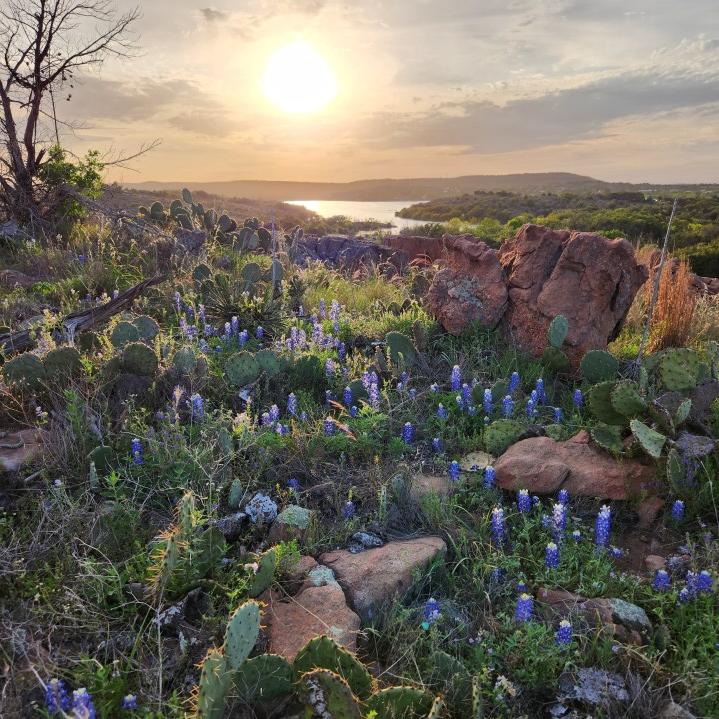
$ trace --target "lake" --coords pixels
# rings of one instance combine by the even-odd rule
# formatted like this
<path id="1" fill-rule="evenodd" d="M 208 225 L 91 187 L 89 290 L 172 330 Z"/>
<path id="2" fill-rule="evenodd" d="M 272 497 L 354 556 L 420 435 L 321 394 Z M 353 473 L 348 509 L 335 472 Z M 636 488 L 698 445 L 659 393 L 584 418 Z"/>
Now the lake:
<path id="1" fill-rule="evenodd" d="M 323 217 L 327 218 L 340 215 L 345 216 L 357 221 L 373 219 L 382 222 L 391 222 L 397 230 L 404 228 L 425 224 L 423 221 L 396 217 L 395 212 L 414 203 L 414 201 L 341 201 L 307 200 L 293 200 L 287 202 L 288 204 L 301 205 Z"/>

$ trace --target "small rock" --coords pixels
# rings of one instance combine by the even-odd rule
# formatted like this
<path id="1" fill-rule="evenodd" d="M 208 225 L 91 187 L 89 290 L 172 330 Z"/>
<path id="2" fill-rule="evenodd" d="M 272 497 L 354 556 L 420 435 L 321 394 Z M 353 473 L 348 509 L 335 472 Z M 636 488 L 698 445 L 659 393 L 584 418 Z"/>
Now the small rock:
<path id="1" fill-rule="evenodd" d="M 466 472 L 473 471 L 483 471 L 488 466 L 493 466 L 494 458 L 491 454 L 480 451 L 466 454 L 460 461 L 460 466 L 462 470 Z"/>
<path id="2" fill-rule="evenodd" d="M 645 634 L 652 631 L 652 625 L 645 611 L 638 606 L 618 598 L 596 598 L 587 600 L 580 605 L 579 610 L 589 620 L 599 625 L 605 625 L 616 624 L 629 631 L 635 631 Z"/>
<path id="3" fill-rule="evenodd" d="M 360 531 L 351 536 L 353 541 L 348 545 L 348 551 L 354 554 L 370 548 L 381 547 L 384 543 L 380 537 L 372 533 Z"/>
<path id="4" fill-rule="evenodd" d="M 27 288 L 34 284 L 36 280 L 21 272 L 9 269 L 0 271 L 0 286 L 11 289 L 17 287 Z"/>
<path id="5" fill-rule="evenodd" d="M 664 506 L 664 499 L 654 496 L 649 496 L 641 502 L 637 508 L 637 514 L 639 519 L 638 526 L 639 529 L 648 529 L 655 521 L 660 512 Z"/>
<path id="6" fill-rule="evenodd" d="M 236 539 L 241 534 L 243 525 L 248 516 L 243 512 L 237 512 L 218 519 L 214 523 L 219 532 L 229 541 Z"/>
<path id="7" fill-rule="evenodd" d="M 645 559 L 645 564 L 648 570 L 653 573 L 660 569 L 664 569 L 666 566 L 666 560 L 664 557 L 657 555 L 648 555 Z"/>
<path id="8" fill-rule="evenodd" d="M 538 590 L 536 597 L 538 602 L 546 605 L 554 612 L 564 616 L 568 615 L 571 611 L 576 609 L 582 603 L 587 599 L 579 595 L 565 590 L 543 587 Z"/>
<path id="9" fill-rule="evenodd" d="M 42 454 L 44 433 L 42 429 L 23 429 L 0 436 L 0 472 L 16 472 L 24 465 L 30 463 Z"/>
<path id="10" fill-rule="evenodd" d="M 414 571 L 425 566 L 437 557 L 446 553 L 446 544 L 440 537 L 428 536 L 417 539 L 394 541 L 377 548 L 370 549 L 354 555 L 346 550 L 338 550 L 321 555 L 320 561 L 333 570 L 340 584 L 345 590 L 353 606 L 363 620 L 368 621 L 373 617 L 383 604 L 408 590 L 412 583 Z"/>
<path id="11" fill-rule="evenodd" d="M 695 715 L 680 705 L 673 701 L 670 701 L 662 710 L 658 715 L 658 719 L 696 719 Z"/>
<path id="12" fill-rule="evenodd" d="M 356 638 L 360 625 L 360 619 L 347 605 L 344 593 L 337 582 L 305 588 L 290 602 L 272 601 L 264 618 L 268 625 L 269 647 L 270 651 L 281 655 L 291 662 L 303 646 L 311 639 L 320 635 L 328 635 L 351 651 L 356 650 Z"/>
<path id="13" fill-rule="evenodd" d="M 560 686 L 566 697 L 578 701 L 582 701 L 595 706 L 604 706 L 614 701 L 625 702 L 629 700 L 629 694 L 624 680 L 621 675 L 597 668 L 581 668 L 574 674 L 565 673 L 560 678 Z"/>
<path id="14" fill-rule="evenodd" d="M 448 496 L 451 492 L 453 487 L 453 483 L 449 476 L 441 476 L 418 474 L 413 477 L 410 489 L 410 495 L 415 501 L 419 502 L 424 497 L 430 494 L 435 494 L 441 498 Z"/>
<path id="15" fill-rule="evenodd" d="M 289 505 L 278 514 L 270 529 L 269 538 L 271 542 L 275 543 L 283 541 L 289 541 L 295 539 L 299 541 L 303 538 L 315 514 L 314 510 L 307 509 L 298 505 Z"/>

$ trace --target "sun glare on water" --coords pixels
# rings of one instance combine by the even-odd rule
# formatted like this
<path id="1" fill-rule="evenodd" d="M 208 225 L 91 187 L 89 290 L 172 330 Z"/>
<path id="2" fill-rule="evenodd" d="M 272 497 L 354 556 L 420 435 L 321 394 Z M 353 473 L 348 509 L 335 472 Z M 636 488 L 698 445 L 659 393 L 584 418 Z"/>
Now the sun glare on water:
<path id="1" fill-rule="evenodd" d="M 332 71 L 325 59 L 308 44 L 299 41 L 282 48 L 270 57 L 263 78 L 262 85 L 265 96 L 273 103 L 286 112 L 293 113 L 310 113 L 325 107 L 335 96 L 337 92 L 336 80 Z"/>

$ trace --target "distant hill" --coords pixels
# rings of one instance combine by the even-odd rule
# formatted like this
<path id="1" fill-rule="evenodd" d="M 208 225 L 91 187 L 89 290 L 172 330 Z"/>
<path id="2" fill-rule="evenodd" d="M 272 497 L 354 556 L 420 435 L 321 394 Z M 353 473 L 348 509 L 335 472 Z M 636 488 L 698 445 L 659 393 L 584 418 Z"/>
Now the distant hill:
<path id="1" fill-rule="evenodd" d="M 129 188 L 147 191 L 176 190 L 186 187 L 197 191 L 201 190 L 218 196 L 278 201 L 287 200 L 406 201 L 423 201 L 455 196 L 476 191 L 505 191 L 528 194 L 547 192 L 654 191 L 718 189 L 719 185 L 661 185 L 606 182 L 586 176 L 561 172 L 497 175 L 472 175 L 448 178 L 376 179 L 343 183 L 246 180 L 219 182 L 148 182 L 125 185 Z"/>

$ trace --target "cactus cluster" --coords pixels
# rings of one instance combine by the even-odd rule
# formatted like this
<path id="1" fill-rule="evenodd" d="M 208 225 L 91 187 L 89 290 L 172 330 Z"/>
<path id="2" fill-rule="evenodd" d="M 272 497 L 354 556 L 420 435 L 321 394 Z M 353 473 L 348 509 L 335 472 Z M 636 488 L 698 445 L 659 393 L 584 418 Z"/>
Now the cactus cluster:
<path id="1" fill-rule="evenodd" d="M 417 359 L 417 351 L 411 339 L 400 332 L 392 331 L 386 334 L 385 339 L 387 346 L 390 359 L 393 364 L 399 368 L 403 369 L 407 369 L 414 365 Z"/>
<path id="2" fill-rule="evenodd" d="M 499 419 L 492 422 L 485 428 L 484 435 L 484 441 L 485 449 L 491 454 L 495 456 L 499 456 L 511 445 L 518 441 L 525 429 L 520 422 L 510 419 Z"/>
<path id="3" fill-rule="evenodd" d="M 583 379 L 591 383 L 601 382 L 613 379 L 616 377 L 618 370 L 618 363 L 615 357 L 609 352 L 602 350 L 591 350 L 585 354 L 580 363 L 580 373 Z"/>
<path id="4" fill-rule="evenodd" d="M 568 357 L 561 348 L 565 341 L 569 330 L 569 324 L 567 318 L 562 315 L 557 315 L 553 319 L 548 328 L 547 335 L 549 345 L 544 351 L 541 358 L 542 364 L 544 368 L 548 373 L 555 374 L 561 374 L 568 373 L 570 369 L 570 363 Z"/>
<path id="5" fill-rule="evenodd" d="M 82 370 L 81 356 L 76 348 L 69 346 L 62 346 L 49 351 L 42 359 L 29 352 L 21 354 L 8 360 L 2 367 L 3 377 L 10 387 L 22 390 L 37 391 L 44 384 L 56 385 L 80 374 Z"/>
<path id="6" fill-rule="evenodd" d="M 110 337 L 110 341 L 115 348 L 121 348 L 128 343 L 142 341 L 148 342 L 154 339 L 159 333 L 160 329 L 158 323 L 152 318 L 146 315 L 142 315 L 131 321 L 127 320 L 122 320 L 116 323 L 111 332 Z"/>
<path id="7" fill-rule="evenodd" d="M 275 377 L 285 366 L 282 358 L 270 350 L 261 350 L 255 353 L 244 350 L 230 356 L 225 364 L 225 373 L 230 383 L 236 387 L 244 387 L 256 381 L 263 374 L 269 378 Z"/>
<path id="8" fill-rule="evenodd" d="M 253 598 L 257 597 L 270 587 L 274 578 L 277 560 L 276 555 L 276 549 L 272 547 L 258 557 L 256 561 L 257 565 L 257 569 L 251 579 L 248 589 L 248 595 Z"/>

